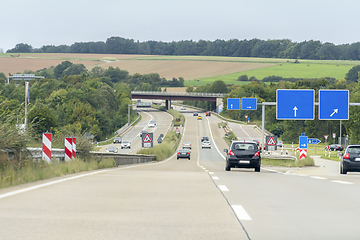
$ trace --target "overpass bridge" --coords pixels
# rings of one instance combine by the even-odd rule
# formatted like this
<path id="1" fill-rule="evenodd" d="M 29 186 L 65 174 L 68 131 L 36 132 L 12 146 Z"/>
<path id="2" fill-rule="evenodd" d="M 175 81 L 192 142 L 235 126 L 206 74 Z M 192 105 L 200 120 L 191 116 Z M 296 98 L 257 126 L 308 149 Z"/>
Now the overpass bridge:
<path id="1" fill-rule="evenodd" d="M 140 99 L 165 100 L 166 108 L 169 109 L 171 108 L 171 101 L 173 100 L 198 101 L 205 101 L 216 102 L 216 107 L 218 110 L 218 106 L 223 103 L 222 102 L 222 98 L 227 94 L 217 93 L 208 93 L 184 92 L 186 93 L 163 92 L 133 91 L 132 93 L 131 91 L 132 97 L 132 99 Z"/>

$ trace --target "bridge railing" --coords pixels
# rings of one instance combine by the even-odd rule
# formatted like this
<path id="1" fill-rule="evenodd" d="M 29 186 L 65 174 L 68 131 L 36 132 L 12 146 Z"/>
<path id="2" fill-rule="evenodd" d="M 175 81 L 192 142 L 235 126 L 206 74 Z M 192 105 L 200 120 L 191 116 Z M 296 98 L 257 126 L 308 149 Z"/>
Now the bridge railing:
<path id="1" fill-rule="evenodd" d="M 225 95 L 226 94 L 218 93 L 198 93 L 194 92 L 188 93 L 189 92 L 184 93 L 170 92 L 166 92 L 148 91 L 133 91 L 132 94 L 136 94 L 151 95 L 155 95 L 153 94 L 159 95 L 163 95 L 170 96 L 168 95 L 179 96 L 194 96 L 211 97 L 224 97 Z"/>

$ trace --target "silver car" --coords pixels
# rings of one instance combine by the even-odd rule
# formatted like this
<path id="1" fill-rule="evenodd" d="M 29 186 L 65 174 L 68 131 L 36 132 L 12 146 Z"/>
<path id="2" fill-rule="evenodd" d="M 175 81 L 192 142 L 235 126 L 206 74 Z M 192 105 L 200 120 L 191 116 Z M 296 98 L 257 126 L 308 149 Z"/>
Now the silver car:
<path id="1" fill-rule="evenodd" d="M 130 141 L 126 141 L 124 140 L 121 144 L 121 149 L 126 148 L 130 149 L 131 147 L 131 142 Z"/>
<path id="2" fill-rule="evenodd" d="M 106 152 L 109 153 L 118 153 L 118 148 L 114 146 L 109 146 L 106 148 Z"/>
<path id="3" fill-rule="evenodd" d="M 202 144 L 202 150 L 203 148 L 207 148 L 211 149 L 211 143 L 208 141 L 203 141 Z"/>
<path id="4" fill-rule="evenodd" d="M 184 142 L 183 144 L 183 148 L 187 148 L 191 149 L 191 143 L 189 142 Z"/>

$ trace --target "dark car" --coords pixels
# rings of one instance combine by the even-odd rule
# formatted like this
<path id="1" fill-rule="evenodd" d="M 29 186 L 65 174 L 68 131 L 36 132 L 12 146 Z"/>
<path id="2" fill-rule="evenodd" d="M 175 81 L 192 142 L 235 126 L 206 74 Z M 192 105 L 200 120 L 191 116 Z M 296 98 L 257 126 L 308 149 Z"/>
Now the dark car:
<path id="1" fill-rule="evenodd" d="M 346 149 L 342 157 L 340 165 L 340 173 L 343 174 L 347 174 L 347 172 L 360 172 L 360 145 L 349 145 Z"/>
<path id="2" fill-rule="evenodd" d="M 142 136 L 147 134 L 148 132 L 145 130 L 141 130 L 140 135 L 141 138 Z"/>
<path id="3" fill-rule="evenodd" d="M 116 143 L 121 143 L 122 141 L 120 137 L 115 137 L 113 141 L 114 145 Z"/>
<path id="4" fill-rule="evenodd" d="M 329 147 L 330 151 L 343 151 L 344 149 L 344 147 L 342 145 L 338 144 L 331 144 Z"/>
<path id="5" fill-rule="evenodd" d="M 225 170 L 230 172 L 231 168 L 255 168 L 255 172 L 260 172 L 261 160 L 260 151 L 256 143 L 251 141 L 248 142 L 244 141 L 233 141 L 230 146 L 229 149 L 223 149 L 225 150 L 223 151 L 227 153 L 226 162 L 226 166 Z"/>
<path id="6" fill-rule="evenodd" d="M 177 154 L 177 159 L 182 158 L 188 158 L 189 161 L 190 159 L 190 150 L 188 149 L 179 149 L 179 150 Z"/>
<path id="7" fill-rule="evenodd" d="M 198 114 L 199 113 L 195 112 L 194 111 L 193 116 L 198 116 Z"/>
<path id="8" fill-rule="evenodd" d="M 201 139 L 201 142 L 205 141 L 209 141 L 209 137 L 205 136 L 204 135 Z"/>

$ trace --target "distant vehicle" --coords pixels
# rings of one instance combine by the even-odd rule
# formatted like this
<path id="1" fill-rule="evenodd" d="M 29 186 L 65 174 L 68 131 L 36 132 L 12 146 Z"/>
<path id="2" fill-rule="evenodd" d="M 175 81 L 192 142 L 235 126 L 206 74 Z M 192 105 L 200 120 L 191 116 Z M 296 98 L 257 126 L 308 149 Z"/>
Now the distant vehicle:
<path id="1" fill-rule="evenodd" d="M 183 144 L 183 148 L 187 148 L 191 149 L 191 143 L 189 142 L 184 142 Z"/>
<path id="2" fill-rule="evenodd" d="M 277 142 L 277 146 L 279 147 L 283 147 L 284 146 L 283 141 L 279 140 Z"/>
<path id="3" fill-rule="evenodd" d="M 106 152 L 109 153 L 117 153 L 118 152 L 118 148 L 114 146 L 109 146 L 106 148 Z"/>
<path id="4" fill-rule="evenodd" d="M 201 139 L 201 142 L 205 141 L 209 141 L 209 137 L 205 136 L 204 135 Z"/>
<path id="5" fill-rule="evenodd" d="M 141 130 L 140 135 L 141 138 L 142 136 L 147 134 L 149 132 L 145 130 Z"/>
<path id="6" fill-rule="evenodd" d="M 344 149 L 344 147 L 342 145 L 338 144 L 331 144 L 329 147 L 330 151 L 343 151 Z"/>
<path id="7" fill-rule="evenodd" d="M 197 120 L 202 120 L 202 118 L 203 117 L 199 116 L 198 115 Z"/>
<path id="8" fill-rule="evenodd" d="M 208 141 L 203 141 L 202 144 L 202 150 L 203 148 L 207 148 L 211 149 L 211 143 Z"/>
<path id="9" fill-rule="evenodd" d="M 206 116 L 211 116 L 211 112 L 209 111 L 207 111 L 206 114 Z"/>
<path id="10" fill-rule="evenodd" d="M 156 125 L 156 121 L 151 121 L 148 123 L 148 127 L 155 127 Z"/>
<path id="11" fill-rule="evenodd" d="M 113 141 L 114 145 L 116 143 L 121 143 L 122 141 L 120 137 L 115 137 Z"/>
<path id="12" fill-rule="evenodd" d="M 177 154 L 177 159 L 182 158 L 188 158 L 189 161 L 190 159 L 190 150 L 186 149 L 179 149 L 178 153 Z"/>
<path id="13" fill-rule="evenodd" d="M 360 172 L 360 145 L 349 145 L 346 149 L 342 157 L 340 165 L 340 173 L 343 174 L 347 174 L 347 172 Z"/>
<path id="14" fill-rule="evenodd" d="M 256 143 L 251 141 L 248 142 L 244 141 L 245 142 L 239 141 L 232 141 L 231 145 L 230 145 L 229 149 L 224 149 L 224 153 L 225 151 L 227 153 L 225 170 L 230 172 L 231 168 L 255 168 L 255 172 L 260 172 L 261 160 L 260 152 Z"/>
<path id="15" fill-rule="evenodd" d="M 257 143 L 258 148 L 260 144 L 260 141 L 255 139 L 251 141 L 253 141 L 253 142 Z"/>
<path id="16" fill-rule="evenodd" d="M 181 110 L 186 110 L 186 108 L 187 107 L 183 106 L 182 105 Z"/>
<path id="17" fill-rule="evenodd" d="M 126 148 L 131 149 L 131 142 L 129 141 L 124 141 L 126 140 L 122 141 L 121 145 L 121 149 Z"/>
<path id="18" fill-rule="evenodd" d="M 193 116 L 198 116 L 198 114 L 199 113 L 195 112 L 194 111 Z"/>

